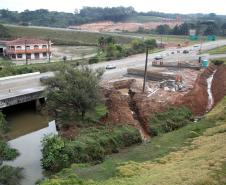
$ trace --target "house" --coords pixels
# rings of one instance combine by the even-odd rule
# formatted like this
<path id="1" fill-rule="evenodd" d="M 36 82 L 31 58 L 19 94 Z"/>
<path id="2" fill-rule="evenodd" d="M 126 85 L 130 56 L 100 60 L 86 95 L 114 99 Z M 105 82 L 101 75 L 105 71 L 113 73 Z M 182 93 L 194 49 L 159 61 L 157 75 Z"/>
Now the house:
<path id="1" fill-rule="evenodd" d="M 51 47 L 52 43 L 49 41 L 39 39 L 27 38 L 18 38 L 18 39 L 10 41 L 5 42 L 5 44 L 4 55 L 11 59 L 12 60 L 31 60 L 48 59 L 50 56 L 51 58 Z M 1 52 L 1 48 L 0 50 Z"/>
<path id="2" fill-rule="evenodd" d="M 0 57 L 3 56 L 4 56 L 4 52 L 6 48 L 6 46 L 5 41 L 0 41 Z"/>

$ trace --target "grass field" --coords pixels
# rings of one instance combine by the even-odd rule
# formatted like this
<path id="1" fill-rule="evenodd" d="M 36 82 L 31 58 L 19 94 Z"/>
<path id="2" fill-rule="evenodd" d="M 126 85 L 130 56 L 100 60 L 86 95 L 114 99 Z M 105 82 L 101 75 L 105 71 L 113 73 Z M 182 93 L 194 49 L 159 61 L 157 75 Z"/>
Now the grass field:
<path id="1" fill-rule="evenodd" d="M 192 123 L 176 131 L 152 138 L 150 142 L 135 147 L 131 147 L 120 151 L 120 153 L 109 156 L 104 163 L 93 166 L 84 166 L 82 167 L 74 166 L 70 169 L 65 169 L 58 177 L 59 179 L 64 178 L 58 182 L 62 182 L 59 185 L 63 184 L 65 177 L 73 177 L 72 175 L 76 173 L 81 179 L 85 180 L 83 184 L 104 185 L 138 185 L 145 185 L 143 184 L 154 185 L 158 184 L 165 185 L 222 185 L 226 183 L 226 159 L 225 155 L 226 151 L 226 134 L 225 136 L 226 128 L 226 97 L 203 119 L 196 123 Z M 57 178 L 56 179 L 51 182 L 57 182 Z M 45 184 L 52 185 L 50 182 Z"/>
<path id="2" fill-rule="evenodd" d="M 189 42 L 191 44 L 195 44 L 201 41 L 193 41 L 189 40 L 188 36 L 169 35 L 165 35 L 149 34 L 132 33 L 120 33 L 117 35 L 128 35 L 140 38 L 149 39 L 156 39 L 156 40 L 171 44 L 184 44 L 185 42 Z"/>
<path id="3" fill-rule="evenodd" d="M 203 53 L 207 53 L 211 55 L 220 54 L 226 54 L 226 46 L 223 46 L 213 49 L 203 52 Z"/>
<path id="4" fill-rule="evenodd" d="M 69 45 L 82 46 L 80 45 L 89 46 L 93 45 L 92 46 L 97 44 L 97 39 L 102 36 L 109 36 L 109 34 L 94 33 L 88 32 L 83 32 L 71 30 L 58 29 L 50 28 L 27 27 L 22 26 L 4 25 L 7 27 L 12 38 L 25 37 L 30 37 L 44 39 L 49 39 L 56 45 Z M 131 41 L 131 38 L 123 36 L 115 36 L 116 42 L 121 43 L 127 43 Z"/>

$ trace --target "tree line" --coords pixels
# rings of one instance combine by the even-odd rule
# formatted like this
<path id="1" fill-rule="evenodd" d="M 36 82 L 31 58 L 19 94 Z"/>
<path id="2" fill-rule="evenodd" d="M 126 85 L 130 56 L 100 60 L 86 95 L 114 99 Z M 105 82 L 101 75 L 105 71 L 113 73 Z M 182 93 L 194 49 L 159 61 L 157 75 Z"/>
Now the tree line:
<path id="1" fill-rule="evenodd" d="M 154 31 L 155 33 L 163 35 L 189 35 L 189 30 L 191 29 L 195 29 L 197 35 L 226 35 L 226 22 L 221 24 L 214 21 L 205 21 L 203 22 L 199 21 L 196 23 L 184 23 L 180 25 L 177 25 L 171 29 L 170 26 L 165 24 L 163 25 L 159 25 Z M 139 30 L 142 31 L 148 31 L 146 30 Z"/>
<path id="2" fill-rule="evenodd" d="M 89 7 L 85 7 L 80 10 L 75 9 L 74 13 L 69 13 L 53 11 L 49 11 L 45 9 L 41 9 L 33 11 L 27 10 L 24 11 L 20 13 L 20 12 L 3 9 L 0 10 L 0 22 L 5 23 L 17 24 L 26 25 L 47 26 L 58 27 L 67 27 L 70 25 L 75 25 L 93 22 L 100 21 L 115 21 L 115 22 L 124 20 L 135 13 L 136 13 L 133 7 L 115 7 L 109 8 Z"/>

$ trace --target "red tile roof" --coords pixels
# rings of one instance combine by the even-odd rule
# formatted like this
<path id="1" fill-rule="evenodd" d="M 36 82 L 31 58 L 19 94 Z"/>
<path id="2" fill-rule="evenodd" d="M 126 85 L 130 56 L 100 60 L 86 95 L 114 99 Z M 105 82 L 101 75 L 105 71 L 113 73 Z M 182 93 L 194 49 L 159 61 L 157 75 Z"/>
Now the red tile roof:
<path id="1" fill-rule="evenodd" d="M 31 38 L 27 38 L 23 37 L 24 38 L 19 38 L 15 40 L 9 41 L 6 42 L 7 47 L 8 46 L 13 45 L 24 45 L 26 40 L 26 44 L 48 44 L 48 41 L 44 40 Z"/>

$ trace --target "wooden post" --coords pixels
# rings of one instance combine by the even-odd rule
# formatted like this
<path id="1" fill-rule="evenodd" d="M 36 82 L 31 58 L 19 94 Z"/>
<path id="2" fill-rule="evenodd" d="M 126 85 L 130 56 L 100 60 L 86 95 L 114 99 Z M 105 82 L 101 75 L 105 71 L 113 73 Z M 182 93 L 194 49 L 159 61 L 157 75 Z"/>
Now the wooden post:
<path id="1" fill-rule="evenodd" d="M 144 75 L 143 86 L 143 92 L 144 94 L 146 81 L 147 75 L 147 70 L 148 56 L 148 47 L 146 47 L 146 54 L 145 67 Z"/>

